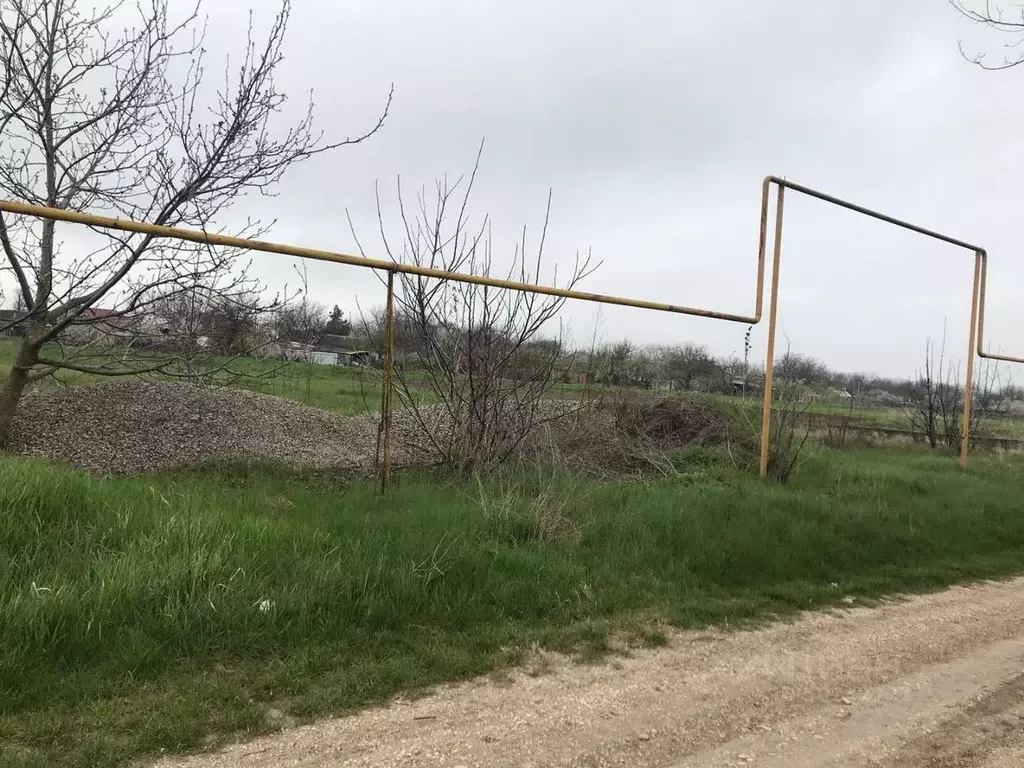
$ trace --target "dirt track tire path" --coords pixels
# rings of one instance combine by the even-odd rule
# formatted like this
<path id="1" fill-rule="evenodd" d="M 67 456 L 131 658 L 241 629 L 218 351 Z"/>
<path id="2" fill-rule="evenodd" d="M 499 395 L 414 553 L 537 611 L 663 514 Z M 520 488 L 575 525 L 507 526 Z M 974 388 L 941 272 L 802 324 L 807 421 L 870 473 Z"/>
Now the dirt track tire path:
<path id="1" fill-rule="evenodd" d="M 715 766 L 805 767 L 839 766 L 1007 768 L 1024 765 L 1024 578 L 1009 582 L 961 588 L 879 606 L 808 615 L 796 622 L 743 632 L 702 631 L 675 635 L 669 648 L 642 652 L 605 664 L 581 666 L 556 657 L 537 656 L 535 669 L 519 670 L 503 680 L 482 680 L 446 687 L 427 697 L 287 731 L 212 754 L 160 762 L 161 768 L 294 767 L 364 768 L 446 766 L 700 768 Z"/>

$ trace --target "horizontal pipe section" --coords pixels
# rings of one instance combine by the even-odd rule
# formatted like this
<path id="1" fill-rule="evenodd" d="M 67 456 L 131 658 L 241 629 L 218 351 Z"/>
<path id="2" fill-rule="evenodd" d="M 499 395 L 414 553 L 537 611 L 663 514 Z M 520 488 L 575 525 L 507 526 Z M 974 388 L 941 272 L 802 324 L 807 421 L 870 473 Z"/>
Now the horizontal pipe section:
<path id="1" fill-rule="evenodd" d="M 943 234 L 853 203 L 846 200 L 773 176 L 769 176 L 771 182 L 806 195 L 896 226 L 974 252 L 983 251 L 984 249 L 966 242 Z"/>
<path id="2" fill-rule="evenodd" d="M 774 184 L 802 194 L 978 254 L 982 260 L 979 334 L 977 341 L 979 357 L 1024 364 L 1024 358 L 984 352 L 985 291 L 987 284 L 987 253 L 984 248 L 776 176 L 767 176 L 763 181 L 754 315 L 745 315 L 573 290 L 420 266 L 246 238 L 242 238 L 177 227 L 172 227 L 18 202 L 0 200 L 0 211 L 91 226 L 213 245 L 243 249 L 369 268 L 396 273 L 448 280 L 569 299 L 674 313 L 753 325 L 759 323 L 762 317 L 769 195 L 770 186 Z"/>
<path id="3" fill-rule="evenodd" d="M 570 299 L 696 316 L 754 325 L 760 318 L 755 317 L 662 303 L 505 280 L 488 276 L 446 271 L 439 269 L 282 244 L 259 240 L 229 236 L 184 228 L 162 226 L 132 220 L 104 217 L 86 213 L 9 201 L 0 201 L 0 211 L 91 226 L 226 247 L 237 248 L 375 269 L 389 272 L 468 283 Z"/>
<path id="4" fill-rule="evenodd" d="M 1024 358 L 985 352 L 984 347 L 984 335 L 985 299 L 987 283 L 987 270 L 988 254 L 984 248 L 967 242 L 880 212 L 790 181 L 774 176 L 770 176 L 765 179 L 766 184 L 772 183 L 801 193 L 808 196 L 870 217 L 951 245 L 974 252 L 981 260 L 980 300 L 978 310 L 979 320 L 977 342 L 977 355 L 982 358 L 1014 363 L 1024 364 Z"/>

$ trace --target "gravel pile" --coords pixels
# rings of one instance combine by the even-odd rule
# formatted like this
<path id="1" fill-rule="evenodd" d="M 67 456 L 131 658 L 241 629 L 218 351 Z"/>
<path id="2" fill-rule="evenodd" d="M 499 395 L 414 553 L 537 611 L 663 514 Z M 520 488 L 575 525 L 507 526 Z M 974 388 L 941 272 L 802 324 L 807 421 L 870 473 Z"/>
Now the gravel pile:
<path id="1" fill-rule="evenodd" d="M 379 416 L 372 414 L 350 417 L 311 407 L 288 399 L 233 389 L 209 389 L 186 384 L 119 381 L 107 384 L 29 393 L 20 403 L 10 445 L 11 451 L 57 459 L 85 469 L 109 474 L 138 473 L 197 465 L 220 459 L 259 459 L 283 461 L 303 466 L 367 471 L 374 468 Z M 520 444 L 517 452 L 526 457 L 556 458 L 571 468 L 603 474 L 660 469 L 668 462 L 666 450 L 677 447 L 679 430 L 691 432 L 708 421 L 703 406 L 672 410 L 672 441 L 664 436 L 666 418 L 638 420 L 637 424 L 625 425 L 615 408 L 582 406 L 575 402 L 554 400 L 540 403 L 527 439 Z M 420 407 L 419 417 L 428 423 L 423 426 L 411 412 L 395 411 L 392 435 L 392 464 L 397 467 L 434 465 L 440 458 L 428 434 L 441 445 L 448 445 L 451 425 L 443 406 Z M 696 442 L 691 435 L 682 443 Z"/>
<path id="2" fill-rule="evenodd" d="M 214 459 L 275 459 L 311 467 L 369 469 L 374 463 L 378 425 L 374 416 L 348 417 L 314 408 L 290 400 L 239 390 L 202 388 L 186 384 L 119 381 L 104 385 L 35 392 L 23 397 L 10 444 L 10 450 L 65 461 L 82 468 L 105 473 L 136 473 L 201 464 Z M 431 462 L 430 452 L 412 423 L 396 418 L 393 445 L 393 461 L 398 466 Z"/>

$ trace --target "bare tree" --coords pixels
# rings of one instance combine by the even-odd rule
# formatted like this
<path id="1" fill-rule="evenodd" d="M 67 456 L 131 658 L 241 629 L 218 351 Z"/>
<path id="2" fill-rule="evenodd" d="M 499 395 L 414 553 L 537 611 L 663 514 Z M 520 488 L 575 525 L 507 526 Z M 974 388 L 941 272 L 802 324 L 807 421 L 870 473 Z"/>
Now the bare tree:
<path id="1" fill-rule="evenodd" d="M 421 320 L 401 307 L 396 305 L 393 324 L 393 345 L 397 361 L 401 365 L 407 362 L 415 366 L 418 360 L 423 356 L 429 354 L 429 339 L 433 338 L 439 329 L 430 326 L 424 331 Z M 354 332 L 375 350 L 382 353 L 385 346 L 386 312 L 384 305 L 365 312 L 360 310 Z"/>
<path id="2" fill-rule="evenodd" d="M 61 355 L 66 359 L 73 355 L 76 364 L 116 375 L 146 360 L 156 369 L 147 373 L 153 376 L 178 379 L 205 386 L 221 386 L 247 379 L 269 378 L 280 373 L 283 366 L 269 367 L 244 365 L 242 358 L 267 356 L 273 353 L 286 328 L 279 318 L 285 315 L 298 318 L 308 314 L 309 303 L 305 296 L 306 275 L 304 270 L 297 270 L 299 281 L 294 291 L 285 291 L 285 297 L 264 297 L 261 285 L 242 272 L 205 275 L 185 291 L 175 287 L 157 292 L 144 310 L 126 314 L 91 311 L 85 314 L 98 321 L 91 326 L 80 322 L 71 325 L 53 344 L 63 351 L 71 343 L 70 351 Z"/>
<path id="3" fill-rule="evenodd" d="M 679 345 L 662 348 L 660 354 L 664 375 L 673 389 L 691 390 L 696 379 L 713 375 L 718 367 L 714 358 L 705 346 L 692 343 Z"/>
<path id="4" fill-rule="evenodd" d="M 922 435 L 932 449 L 946 443 L 946 429 L 942 422 L 944 414 L 948 413 L 949 397 L 943 376 L 945 344 L 944 340 L 937 360 L 933 343 L 930 337 L 926 343 L 924 367 L 918 372 L 916 385 L 907 408 L 907 414 L 913 431 Z"/>
<path id="5" fill-rule="evenodd" d="M 281 60 L 291 2 L 283 0 L 264 40 L 258 42 L 252 24 L 241 56 L 227 68 L 216 89 L 204 89 L 206 69 L 199 4 L 179 19 L 172 17 L 169 0 L 94 5 L 82 0 L 5 0 L 0 11 L 0 195 L 50 207 L 90 211 L 165 225 L 226 231 L 219 217 L 243 195 L 255 191 L 266 194 L 291 166 L 319 153 L 364 140 L 375 132 L 387 114 L 390 98 L 376 123 L 363 135 L 331 142 L 314 129 L 311 98 L 299 120 L 279 128 L 276 120 L 286 100 L 273 77 Z M 12 276 L 28 308 L 26 331 L 0 396 L 0 446 L 6 442 L 20 397 L 29 382 L 63 369 L 118 376 L 162 369 L 164 361 L 145 359 L 100 366 L 79 360 L 71 344 L 56 345 L 74 325 L 98 325 L 91 308 L 105 305 L 103 323 L 147 313 L 153 303 L 194 292 L 197 285 L 216 284 L 225 296 L 239 295 L 249 282 L 235 252 L 104 230 L 80 231 L 73 244 L 62 242 L 55 222 L 0 217 L 0 242 L 5 260 L 2 270 Z M 264 230 L 258 221 L 233 229 L 232 234 L 251 235 Z"/>
<path id="6" fill-rule="evenodd" d="M 630 362 L 636 350 L 631 341 L 625 340 L 606 345 L 598 352 L 598 369 L 600 381 L 604 384 L 614 386 L 622 386 L 628 384 L 630 377 Z"/>
<path id="7" fill-rule="evenodd" d="M 328 331 L 330 321 L 326 308 L 317 302 L 304 301 L 281 307 L 276 313 L 273 320 L 273 329 L 277 340 L 293 342 L 309 346 L 315 345 L 320 342 Z"/>
<path id="8" fill-rule="evenodd" d="M 1011 382 L 1005 384 L 1000 395 L 1001 399 L 1010 402 L 1015 402 L 1024 401 L 1024 388 Z"/>
<path id="9" fill-rule="evenodd" d="M 718 388 L 721 393 L 729 394 L 733 393 L 737 382 L 740 384 L 740 391 L 745 397 L 751 380 L 749 360 L 734 355 L 716 361 L 716 367 L 719 375 L 718 380 Z M 758 378 L 762 378 L 762 374 L 758 373 Z"/>
<path id="10" fill-rule="evenodd" d="M 586 363 L 583 376 L 585 384 L 589 385 L 595 383 L 598 377 L 599 353 L 599 346 L 602 345 L 607 330 L 604 315 L 603 305 L 599 304 L 595 307 L 593 323 L 591 329 L 589 347 L 586 351 Z"/>
<path id="11" fill-rule="evenodd" d="M 646 390 L 652 389 L 663 379 L 661 362 L 655 349 L 648 347 L 639 347 L 634 349 L 626 369 L 626 379 L 631 386 Z"/>
<path id="12" fill-rule="evenodd" d="M 1002 70 L 1011 68 L 1024 64 L 1024 4 L 1010 0 L 1003 2 L 994 2 L 990 0 L 949 0 L 950 4 L 965 18 L 980 25 L 986 26 L 1010 40 L 1002 45 L 1004 51 L 1001 63 L 992 64 L 987 61 L 985 52 L 969 52 L 961 41 L 960 48 L 963 57 L 985 69 L 994 70 Z"/>
<path id="13" fill-rule="evenodd" d="M 540 404 L 553 385 L 563 346 L 557 336 L 544 335 L 563 305 L 565 299 L 403 274 L 396 283 L 396 327 L 414 338 L 406 340 L 407 359 L 397 374 L 398 391 L 424 438 L 433 446 L 445 466 L 458 470 L 491 468 L 509 458 L 533 428 L 550 418 Z M 378 193 L 378 217 L 385 250 L 393 261 L 490 276 L 495 268 L 489 217 L 472 224 L 468 208 L 480 159 L 479 153 L 471 173 L 452 182 L 445 178 L 437 181 L 431 193 L 420 189 L 413 209 L 398 180 L 397 196 L 401 238 L 393 241 L 385 228 L 383 207 Z M 551 199 L 550 195 L 535 249 L 531 254 L 525 226 L 515 246 L 505 278 L 525 282 L 542 282 Z M 577 256 L 572 272 L 562 284 L 570 290 L 594 270 L 589 259 Z M 420 392 L 424 382 L 440 407 L 423 407 Z M 557 266 L 552 281 L 558 282 Z"/>

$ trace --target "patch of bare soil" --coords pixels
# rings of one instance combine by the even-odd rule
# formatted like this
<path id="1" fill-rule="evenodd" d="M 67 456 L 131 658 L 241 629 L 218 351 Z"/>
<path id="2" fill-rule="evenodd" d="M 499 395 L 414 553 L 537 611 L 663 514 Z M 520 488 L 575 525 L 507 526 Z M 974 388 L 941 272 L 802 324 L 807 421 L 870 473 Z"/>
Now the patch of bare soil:
<path id="1" fill-rule="evenodd" d="M 206 768 L 287 766 L 349 768 L 468 766 L 632 766 L 639 768 L 726 766 L 804 767 L 839 766 L 1007 768 L 1024 764 L 1024 681 L 1024 578 L 1012 582 L 974 586 L 867 608 L 809 615 L 793 623 L 740 632 L 706 631 L 676 634 L 669 648 L 642 652 L 607 664 L 582 666 L 558 657 L 538 657 L 542 674 L 521 670 L 502 680 L 483 679 L 444 688 L 430 696 L 290 730 L 214 754 L 162 761 L 159 768 Z"/>

